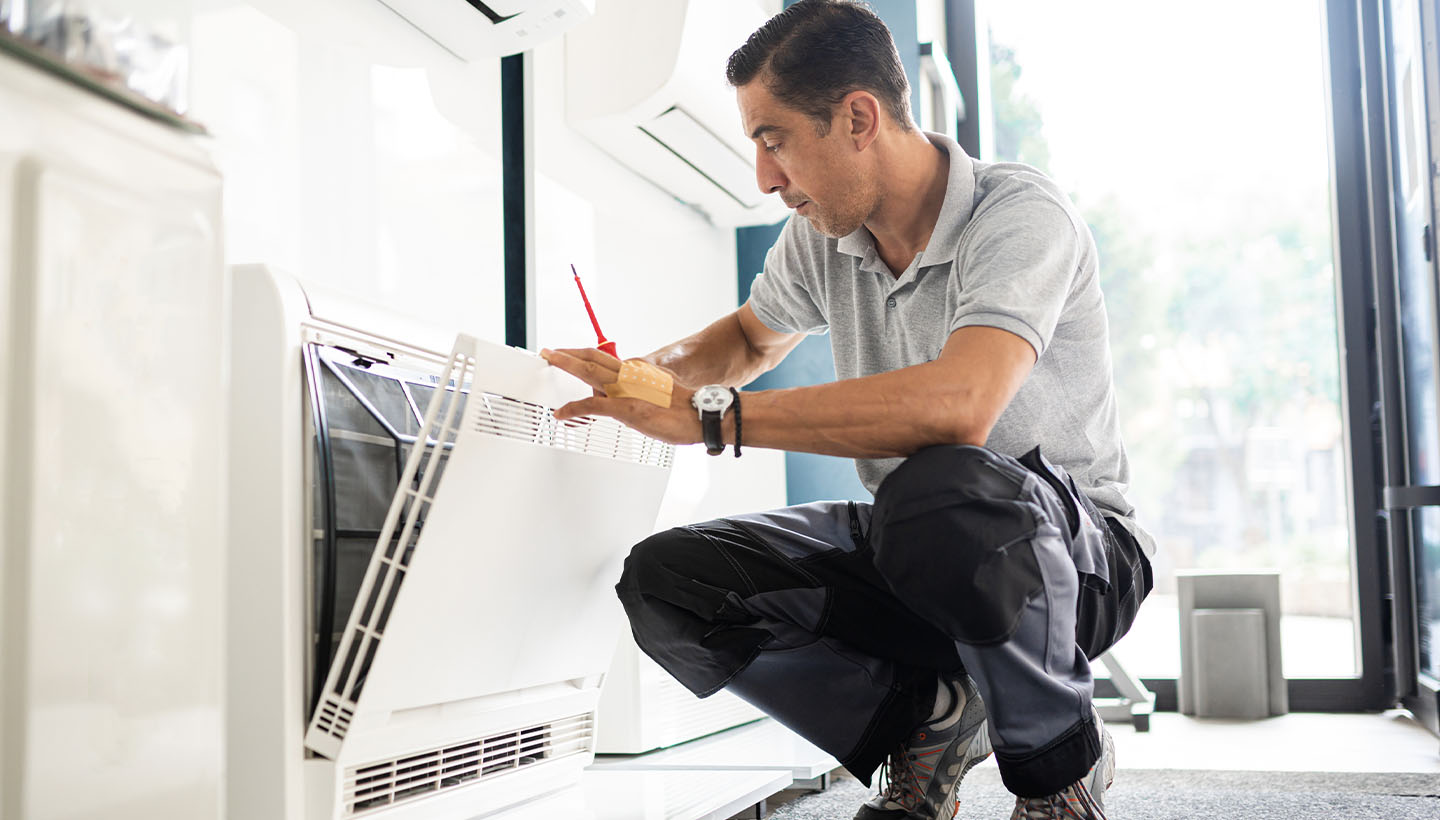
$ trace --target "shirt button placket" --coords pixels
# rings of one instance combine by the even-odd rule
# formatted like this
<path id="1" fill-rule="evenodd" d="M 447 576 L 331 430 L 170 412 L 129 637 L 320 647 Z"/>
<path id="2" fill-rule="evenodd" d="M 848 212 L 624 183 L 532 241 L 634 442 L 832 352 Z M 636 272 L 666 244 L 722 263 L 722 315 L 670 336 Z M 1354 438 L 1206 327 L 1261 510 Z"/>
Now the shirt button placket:
<path id="1" fill-rule="evenodd" d="M 895 297 L 891 296 L 886 301 L 887 307 L 891 308 L 895 308 L 897 305 L 897 301 Z"/>

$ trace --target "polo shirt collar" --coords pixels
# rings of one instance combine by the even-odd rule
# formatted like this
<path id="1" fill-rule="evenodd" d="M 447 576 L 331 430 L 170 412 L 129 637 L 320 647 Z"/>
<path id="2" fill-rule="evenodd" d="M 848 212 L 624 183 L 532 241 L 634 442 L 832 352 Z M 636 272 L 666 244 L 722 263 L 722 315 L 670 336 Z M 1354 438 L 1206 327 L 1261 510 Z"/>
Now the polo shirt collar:
<path id="1" fill-rule="evenodd" d="M 950 161 L 947 188 L 937 222 L 921 258 L 920 266 L 925 267 L 952 262 L 956 259 L 961 236 L 973 213 L 976 185 L 973 161 L 954 140 L 945 135 L 926 132 L 931 143 L 948 151 Z"/>
<path id="2" fill-rule="evenodd" d="M 951 262 L 956 258 L 960 236 L 973 213 L 975 186 L 973 161 L 955 141 L 944 135 L 926 132 L 926 136 L 932 144 L 945 149 L 949 155 L 949 168 L 946 192 L 936 224 L 918 267 L 925 267 Z M 861 270 L 887 273 L 888 269 L 879 257 L 871 233 L 863 225 L 855 231 L 839 239 L 836 246 L 838 251 L 861 259 L 859 266 Z"/>

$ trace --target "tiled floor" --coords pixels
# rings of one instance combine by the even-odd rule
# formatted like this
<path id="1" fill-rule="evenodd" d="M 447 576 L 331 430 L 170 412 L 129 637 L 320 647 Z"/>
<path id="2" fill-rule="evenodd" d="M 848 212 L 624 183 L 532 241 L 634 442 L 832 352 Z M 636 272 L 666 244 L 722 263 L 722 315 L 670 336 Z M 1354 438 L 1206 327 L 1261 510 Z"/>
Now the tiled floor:
<path id="1" fill-rule="evenodd" d="M 1212 769 L 1266 771 L 1440 772 L 1440 739 L 1415 722 L 1407 712 L 1397 710 L 1374 714 L 1330 714 L 1296 713 L 1255 721 L 1192 718 L 1174 713 L 1153 714 L 1151 732 L 1138 733 L 1128 726 L 1111 726 L 1117 747 L 1117 758 L 1120 768 Z"/>

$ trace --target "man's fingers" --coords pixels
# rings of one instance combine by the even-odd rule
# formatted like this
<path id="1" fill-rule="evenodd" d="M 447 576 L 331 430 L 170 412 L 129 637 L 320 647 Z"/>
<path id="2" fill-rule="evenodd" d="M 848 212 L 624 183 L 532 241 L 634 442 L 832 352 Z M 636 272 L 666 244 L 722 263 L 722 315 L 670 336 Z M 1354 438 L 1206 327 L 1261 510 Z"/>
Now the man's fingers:
<path id="1" fill-rule="evenodd" d="M 573 375 L 585 382 L 593 388 L 602 389 L 603 385 L 616 382 L 619 370 L 619 361 L 599 351 L 592 351 L 598 357 L 603 357 L 594 361 L 573 354 L 585 352 L 572 350 L 547 350 L 541 350 L 541 355 L 548 363 Z"/>
<path id="2" fill-rule="evenodd" d="M 555 410 L 555 417 L 559 420 L 569 420 L 586 416 L 601 416 L 614 418 L 626 424 L 646 417 L 654 406 L 640 400 L 628 398 L 613 398 L 602 396 L 596 396 L 568 403 Z"/>
<path id="3" fill-rule="evenodd" d="M 592 414 L 591 404 L 597 397 L 591 398 L 568 403 L 558 408 L 554 411 L 555 418 L 559 420 L 570 420 Z"/>
<path id="4" fill-rule="evenodd" d="M 620 360 L 601 350 L 594 348 L 582 348 L 580 349 L 563 349 L 559 351 L 580 359 L 618 370 L 620 365 Z"/>
<path id="5" fill-rule="evenodd" d="M 596 396 L 568 403 L 557 409 L 554 415 L 559 420 L 569 420 L 586 416 L 611 416 L 617 409 L 616 404 L 617 400 L 607 398 L 603 396 Z"/>

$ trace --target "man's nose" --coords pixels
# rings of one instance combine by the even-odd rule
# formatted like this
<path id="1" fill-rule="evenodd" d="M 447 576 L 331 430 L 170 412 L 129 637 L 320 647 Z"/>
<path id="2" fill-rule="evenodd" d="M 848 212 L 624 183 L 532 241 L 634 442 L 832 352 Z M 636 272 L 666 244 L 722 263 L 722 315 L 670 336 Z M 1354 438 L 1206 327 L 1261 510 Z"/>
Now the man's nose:
<path id="1" fill-rule="evenodd" d="M 772 193 L 782 190 L 788 181 L 771 154 L 763 147 L 757 147 L 756 170 L 756 176 L 759 189 L 764 193 Z"/>

